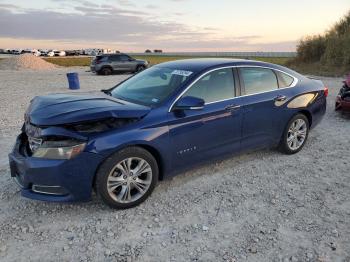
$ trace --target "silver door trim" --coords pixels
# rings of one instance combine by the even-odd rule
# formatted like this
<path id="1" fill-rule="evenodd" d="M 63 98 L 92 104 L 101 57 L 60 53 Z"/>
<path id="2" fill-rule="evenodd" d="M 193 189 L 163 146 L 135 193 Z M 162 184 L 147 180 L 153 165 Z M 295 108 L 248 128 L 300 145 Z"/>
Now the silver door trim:
<path id="1" fill-rule="evenodd" d="M 242 68 L 246 67 L 251 68 L 261 68 L 273 70 L 278 71 L 287 75 L 293 78 L 293 82 L 290 86 L 277 89 L 278 90 L 280 90 L 295 87 L 299 81 L 299 79 L 292 75 L 282 70 L 266 66 L 248 65 L 237 65 L 235 66 L 228 66 L 216 68 L 208 71 L 204 73 L 199 76 L 183 91 L 180 94 L 174 101 L 169 108 L 168 112 L 170 113 L 174 105 L 189 89 L 203 77 L 208 74 L 215 71 L 225 69 L 232 68 Z M 242 97 L 244 97 L 276 91 L 277 90 L 268 90 L 270 91 L 265 91 L 252 94 L 237 96 L 221 100 L 213 101 L 214 102 L 205 103 L 205 105 L 207 105 L 226 101 Z"/>

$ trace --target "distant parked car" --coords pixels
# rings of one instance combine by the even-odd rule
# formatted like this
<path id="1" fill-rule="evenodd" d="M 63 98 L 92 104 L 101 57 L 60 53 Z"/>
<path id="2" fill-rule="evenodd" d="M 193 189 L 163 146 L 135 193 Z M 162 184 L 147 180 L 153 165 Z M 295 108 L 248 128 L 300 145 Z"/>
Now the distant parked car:
<path id="1" fill-rule="evenodd" d="M 33 52 L 31 50 L 27 49 L 23 50 L 22 49 L 21 54 L 30 54 Z"/>
<path id="2" fill-rule="evenodd" d="M 39 50 L 33 49 L 35 50 L 31 50 L 31 52 L 34 56 L 38 56 L 37 57 L 41 55 L 41 52 Z"/>
<path id="3" fill-rule="evenodd" d="M 47 56 L 49 51 L 47 50 L 43 50 L 39 49 L 38 51 L 40 52 L 40 56 Z"/>
<path id="4" fill-rule="evenodd" d="M 51 51 L 47 53 L 47 56 L 51 57 L 58 56 L 66 56 L 66 55 L 65 51 L 53 50 L 51 50 Z"/>
<path id="5" fill-rule="evenodd" d="M 84 52 L 85 55 L 93 56 L 97 56 L 103 54 L 103 50 L 101 49 L 85 49 Z"/>
<path id="6" fill-rule="evenodd" d="M 343 85 L 339 92 L 339 93 L 336 98 L 335 109 L 336 110 L 343 110 L 350 111 L 350 74 L 349 74 L 346 79 L 347 80 L 343 81 Z"/>
<path id="7" fill-rule="evenodd" d="M 104 55 L 99 55 L 94 58 L 91 63 L 90 67 L 92 72 L 95 72 L 99 74 L 105 75 L 109 75 L 115 72 L 140 72 L 147 68 L 149 64 L 146 60 L 138 60 L 131 57 L 125 54 L 106 54 Z"/>
<path id="8" fill-rule="evenodd" d="M 146 52 L 144 53 L 152 53 L 152 51 L 148 49 L 144 51 Z"/>
<path id="9" fill-rule="evenodd" d="M 55 56 L 66 56 L 66 55 L 65 51 L 55 51 Z"/>
<path id="10" fill-rule="evenodd" d="M 19 55 L 22 54 L 22 50 L 12 50 L 12 52 L 11 53 L 15 55 Z"/>
<path id="11" fill-rule="evenodd" d="M 77 56 L 81 55 L 81 50 L 66 50 L 64 51 L 66 56 Z"/>

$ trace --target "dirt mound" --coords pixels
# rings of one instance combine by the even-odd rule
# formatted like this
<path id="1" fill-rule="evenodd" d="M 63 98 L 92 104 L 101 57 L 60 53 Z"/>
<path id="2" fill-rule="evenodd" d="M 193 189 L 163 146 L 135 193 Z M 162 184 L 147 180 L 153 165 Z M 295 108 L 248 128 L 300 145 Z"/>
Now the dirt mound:
<path id="1" fill-rule="evenodd" d="M 21 55 L 12 57 L 4 59 L 0 61 L 0 70 L 27 70 L 25 69 L 34 70 L 49 70 L 57 68 L 57 66 L 31 54 L 23 54 Z"/>

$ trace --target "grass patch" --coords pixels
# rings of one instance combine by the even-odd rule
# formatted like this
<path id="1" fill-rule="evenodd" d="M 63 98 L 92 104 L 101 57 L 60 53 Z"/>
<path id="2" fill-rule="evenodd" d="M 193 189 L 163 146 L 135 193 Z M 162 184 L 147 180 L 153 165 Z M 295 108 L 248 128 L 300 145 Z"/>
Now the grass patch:
<path id="1" fill-rule="evenodd" d="M 284 57 L 249 57 L 249 59 L 272 63 L 277 64 L 288 67 L 303 74 L 306 74 L 320 76 L 328 76 L 332 77 L 337 76 L 342 76 L 350 71 L 350 69 L 343 66 L 332 66 L 321 64 L 320 62 L 308 63 L 299 62 L 295 59 L 288 58 Z M 91 62 L 92 58 L 90 57 L 56 57 L 52 58 L 42 58 L 46 61 L 57 65 L 65 67 L 78 66 L 89 66 Z M 153 65 L 165 62 L 184 59 L 198 58 L 200 57 L 182 56 L 158 56 L 140 55 L 138 56 L 132 56 L 135 58 L 149 61 Z M 236 57 L 226 57 L 229 58 L 238 58 Z M 3 58 L 0 58 L 0 62 Z"/>
<path id="2" fill-rule="evenodd" d="M 54 64 L 57 65 L 65 67 L 78 66 L 90 66 L 90 65 L 92 58 L 90 57 L 55 57 L 53 58 L 42 58 L 46 61 Z"/>
<path id="3" fill-rule="evenodd" d="M 303 74 L 319 76 L 334 77 L 342 77 L 346 74 L 350 72 L 350 67 L 340 66 L 334 66 L 326 65 L 320 62 L 308 63 L 299 62 L 296 60 L 291 60 L 285 65 L 292 69 Z"/>
<path id="4" fill-rule="evenodd" d="M 170 61 L 185 59 L 202 58 L 207 58 L 209 57 L 187 56 L 156 56 L 140 55 L 138 56 L 134 56 L 134 58 L 139 59 L 147 60 L 148 61 L 152 64 L 157 64 Z M 278 64 L 283 65 L 285 65 L 290 59 L 291 58 L 281 57 L 249 57 L 249 59 Z M 237 57 L 220 57 L 223 58 L 239 58 Z M 211 57 L 214 58 L 221 58 L 219 57 Z"/>
<path id="5" fill-rule="evenodd" d="M 65 67 L 76 66 L 89 66 L 91 62 L 92 57 L 55 57 L 53 58 L 43 58 L 48 62 L 61 66 Z M 137 59 L 147 60 L 153 65 L 165 62 L 184 59 L 199 58 L 199 57 L 183 56 L 155 56 L 142 55 L 138 56 L 132 56 Z M 284 65 L 289 61 L 289 58 L 279 57 L 252 57 L 248 59 L 256 60 L 273 63 L 277 64 Z M 228 58 L 236 58 L 234 57 L 225 57 Z"/>

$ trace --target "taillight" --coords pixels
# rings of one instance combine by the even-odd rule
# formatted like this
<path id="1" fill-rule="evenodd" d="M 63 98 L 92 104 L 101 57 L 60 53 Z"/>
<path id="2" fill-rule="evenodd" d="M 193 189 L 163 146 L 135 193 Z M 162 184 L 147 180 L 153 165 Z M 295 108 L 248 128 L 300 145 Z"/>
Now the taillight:
<path id="1" fill-rule="evenodd" d="M 324 96 L 327 97 L 328 97 L 329 91 L 328 87 L 325 86 L 324 89 Z"/>

